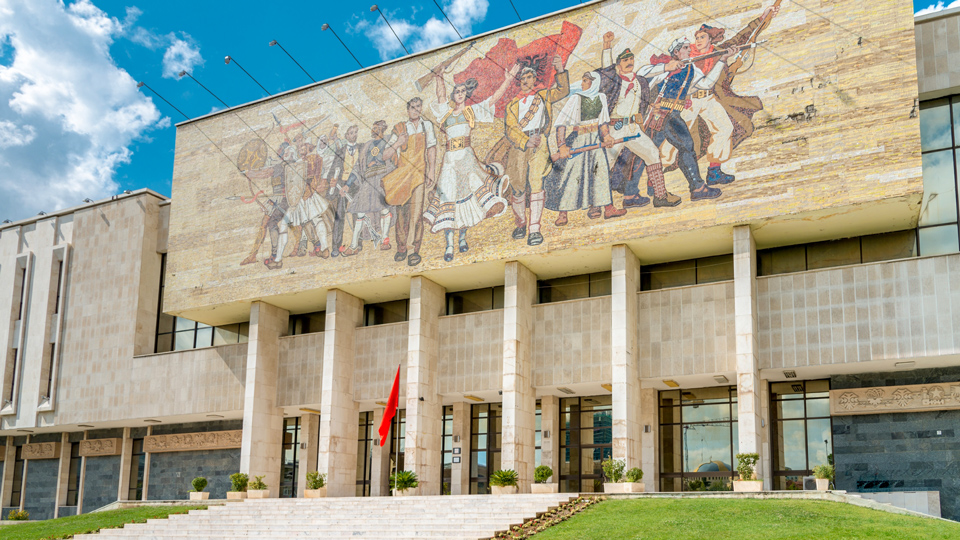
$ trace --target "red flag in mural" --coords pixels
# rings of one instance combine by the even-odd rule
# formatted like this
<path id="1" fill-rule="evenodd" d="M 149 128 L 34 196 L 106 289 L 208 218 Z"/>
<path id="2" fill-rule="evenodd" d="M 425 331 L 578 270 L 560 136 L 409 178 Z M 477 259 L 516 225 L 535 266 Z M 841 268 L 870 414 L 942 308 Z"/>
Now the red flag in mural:
<path id="1" fill-rule="evenodd" d="M 530 66 L 538 71 L 540 84 L 537 91 L 552 85 L 556 72 L 552 64 L 553 57 L 559 54 L 565 66 L 571 53 L 577 45 L 582 34 L 582 28 L 564 20 L 559 33 L 539 38 L 521 48 L 511 38 L 502 38 L 488 52 L 483 58 L 476 59 L 463 71 L 454 75 L 455 83 L 460 84 L 473 77 L 480 83 L 469 100 L 470 104 L 480 103 L 493 94 L 502 83 L 504 71 L 509 69 L 518 62 L 523 66 Z M 519 83 L 516 78 L 496 105 L 496 116 L 501 119 L 504 115 L 506 106 L 519 92 Z"/>
<path id="2" fill-rule="evenodd" d="M 397 410 L 399 394 L 400 371 L 401 367 L 399 364 L 393 385 L 378 432 L 381 438 L 379 446 L 384 447 L 390 432 L 392 422 Z"/>

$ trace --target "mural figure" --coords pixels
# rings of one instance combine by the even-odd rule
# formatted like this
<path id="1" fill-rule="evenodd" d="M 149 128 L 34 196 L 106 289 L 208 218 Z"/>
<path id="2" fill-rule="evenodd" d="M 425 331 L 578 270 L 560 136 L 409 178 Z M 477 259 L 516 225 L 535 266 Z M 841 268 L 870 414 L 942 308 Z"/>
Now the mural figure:
<path id="1" fill-rule="evenodd" d="M 396 154 L 395 149 L 387 145 L 384 136 L 388 126 L 384 120 L 377 120 L 373 125 L 371 131 L 372 140 L 366 142 L 359 151 L 358 160 L 346 183 L 348 190 L 343 196 L 347 199 L 346 211 L 354 215 L 353 237 L 349 248 L 345 249 L 340 253 L 344 256 L 353 256 L 362 250 L 362 240 L 374 240 L 383 251 L 391 249 L 388 235 L 392 217 L 391 206 L 387 203 L 383 181 L 383 177 L 397 168 L 393 159 Z M 378 214 L 380 219 L 376 221 Z"/>
<path id="2" fill-rule="evenodd" d="M 437 142 L 434 124 L 422 117 L 423 102 L 418 96 L 407 102 L 407 121 L 396 124 L 387 143 L 396 154 L 397 168 L 383 178 L 387 203 L 396 208 L 397 218 L 395 227 L 396 239 L 396 253 L 393 260 L 399 262 L 406 260 L 409 267 L 421 263 L 420 249 L 424 230 L 423 219 L 425 192 L 433 190 L 436 184 L 435 173 Z M 411 251 L 408 255 L 408 245 Z"/>
<path id="3" fill-rule="evenodd" d="M 649 85 L 647 80 L 634 71 L 634 53 L 627 47 L 614 59 L 612 55 L 613 31 L 603 35 L 603 48 L 601 54 L 602 67 L 598 72 L 601 78 L 600 91 L 605 94 L 610 116 L 610 133 L 615 142 L 606 151 L 609 162 L 614 165 L 623 152 L 625 160 L 628 153 L 641 160 L 646 166 L 648 185 L 654 189 L 654 207 L 671 207 L 680 204 L 681 198 L 666 191 L 658 147 L 642 129 L 643 117 L 649 103 Z M 650 204 L 650 199 L 639 194 L 639 179 L 642 169 L 634 172 L 631 162 L 628 173 L 616 172 L 621 176 L 626 176 L 617 184 L 624 197 L 623 208 L 640 207 Z"/>
<path id="4" fill-rule="evenodd" d="M 359 149 L 357 144 L 358 128 L 355 124 L 347 128 L 344 138 L 337 137 L 338 125 L 334 125 L 329 137 L 329 144 L 336 157 L 329 179 L 331 183 L 328 189 L 328 196 L 334 211 L 334 219 L 332 243 L 332 256 L 337 257 L 345 250 L 342 244 L 345 225 L 349 215 L 347 208 L 347 195 L 348 187 L 346 182 L 350 177 L 359 157 Z"/>
<path id="5" fill-rule="evenodd" d="M 268 159 L 265 166 L 252 170 L 242 171 L 249 181 L 257 179 L 269 179 L 271 183 L 271 195 L 266 197 L 266 204 L 261 206 L 265 214 L 251 253 L 240 265 L 250 264 L 257 261 L 258 253 L 265 236 L 269 234 L 271 241 L 271 256 L 263 261 L 270 269 L 271 265 L 280 268 L 274 263 L 279 243 L 279 225 L 283 220 L 289 207 L 286 191 L 286 176 L 288 165 L 283 155 L 291 156 L 289 143 L 283 143 L 278 150 L 279 159 Z M 259 203 L 258 199 L 261 193 L 256 193 L 253 198 Z"/>
<path id="6" fill-rule="evenodd" d="M 552 171 L 544 181 L 547 208 L 558 212 L 555 226 L 565 226 L 568 222 L 568 212 L 588 208 L 588 217 L 599 218 L 602 206 L 605 220 L 626 214 L 626 209 L 616 209 L 613 204 L 606 149 L 613 145 L 609 130 L 610 119 L 606 95 L 600 92 L 601 78 L 598 72 L 585 72 L 580 82 L 571 85 L 570 96 L 555 120 L 558 152 L 552 156 L 554 164 Z"/>
<path id="7" fill-rule="evenodd" d="M 697 90 L 690 95 L 690 106 L 681 111 L 680 116 L 687 124 L 693 138 L 695 154 L 699 157 L 706 156 L 708 161 L 707 181 L 709 185 L 726 184 L 735 180 L 734 176 L 723 171 L 722 167 L 729 159 L 734 148 L 753 133 L 752 115 L 764 108 L 759 97 L 745 97 L 737 95 L 730 87 L 747 51 L 743 51 L 732 56 L 734 60 L 731 65 L 723 68 L 717 81 L 712 88 Z M 747 47 L 755 43 L 758 35 L 779 12 L 779 0 L 775 5 L 765 10 L 761 16 L 751 22 L 734 37 L 722 43 L 726 30 L 704 24 L 695 32 L 695 42 L 690 45 L 690 51 L 696 67 L 703 73 L 710 73 L 718 62 L 714 54 L 719 51 L 740 47 Z M 678 154 L 677 149 L 668 142 L 661 147 L 662 158 L 664 165 L 671 165 L 676 162 Z"/>
<path id="8" fill-rule="evenodd" d="M 489 155 L 489 161 L 500 163 L 504 170 L 504 180 L 511 187 L 510 202 L 514 215 L 516 227 L 512 234 L 513 239 L 523 239 L 528 233 L 527 244 L 533 246 L 541 244 L 544 240 L 540 230 L 540 222 L 545 205 L 545 194 L 543 190 L 543 178 L 549 172 L 550 154 L 546 140 L 552 128 L 553 104 L 569 96 L 569 75 L 563 68 L 562 59 L 558 55 L 553 57 L 552 63 L 555 73 L 555 81 L 547 88 L 537 89 L 544 84 L 538 84 L 546 70 L 546 56 L 538 56 L 519 60 L 524 64 L 519 77 L 520 93 L 507 104 L 504 120 L 505 136 L 494 146 Z M 529 194 L 530 221 L 526 218 L 527 199 Z"/>
<path id="9" fill-rule="evenodd" d="M 478 84 L 476 79 L 469 79 L 461 84 L 456 84 L 448 98 L 442 74 L 437 72 L 436 81 L 437 102 L 430 106 L 447 138 L 446 147 L 434 191 L 430 195 L 430 203 L 423 216 L 431 226 L 431 233 L 443 232 L 447 241 L 443 259 L 448 262 L 454 259 L 454 232 L 459 231 L 458 249 L 462 253 L 468 251 L 466 230 L 485 219 L 501 215 L 506 206 L 506 201 L 497 194 L 495 187 L 497 175 L 494 169 L 480 162 L 471 145 L 470 134 L 478 122 L 493 122 L 495 118 L 495 105 L 515 77 L 520 66 L 516 65 L 504 72 L 504 81 L 492 95 L 481 103 L 470 105 L 466 103 Z"/>

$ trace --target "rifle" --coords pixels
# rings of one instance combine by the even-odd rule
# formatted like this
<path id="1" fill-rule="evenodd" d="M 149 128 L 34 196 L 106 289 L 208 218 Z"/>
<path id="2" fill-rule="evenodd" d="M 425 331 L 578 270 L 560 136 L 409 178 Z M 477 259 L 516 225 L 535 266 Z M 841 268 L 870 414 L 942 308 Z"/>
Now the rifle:
<path id="1" fill-rule="evenodd" d="M 471 42 L 464 48 L 434 68 L 428 73 L 422 76 L 417 80 L 415 82 L 415 86 L 418 92 L 422 92 L 424 87 L 430 84 L 436 74 L 441 73 L 458 60 L 475 45 L 475 42 Z"/>
<path id="2" fill-rule="evenodd" d="M 570 150 L 570 157 L 584 152 L 601 148 L 602 144 L 599 142 L 593 144 L 575 148 Z M 619 144 L 642 137 L 643 133 L 631 136 L 628 136 L 614 140 L 614 145 Z M 551 154 L 551 160 L 555 162 L 561 159 L 559 152 Z"/>

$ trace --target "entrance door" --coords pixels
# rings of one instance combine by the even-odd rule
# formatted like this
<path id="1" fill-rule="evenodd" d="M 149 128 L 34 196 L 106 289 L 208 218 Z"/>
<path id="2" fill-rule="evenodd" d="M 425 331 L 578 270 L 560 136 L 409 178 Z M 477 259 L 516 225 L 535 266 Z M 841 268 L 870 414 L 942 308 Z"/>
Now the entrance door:
<path id="1" fill-rule="evenodd" d="M 280 497 L 284 498 L 297 497 L 297 485 L 299 450 L 300 422 L 300 417 L 284 418 L 284 427 L 281 464 L 280 491 Z"/>
<path id="2" fill-rule="evenodd" d="M 661 491 L 731 491 L 734 473 L 734 457 L 738 452 L 737 394 L 734 386 L 660 391 L 660 435 Z"/>
<path id="3" fill-rule="evenodd" d="M 602 492 L 602 461 L 612 457 L 612 396 L 569 397 L 562 399 L 560 405 L 561 414 L 559 490 L 568 493 L 587 492 Z"/>

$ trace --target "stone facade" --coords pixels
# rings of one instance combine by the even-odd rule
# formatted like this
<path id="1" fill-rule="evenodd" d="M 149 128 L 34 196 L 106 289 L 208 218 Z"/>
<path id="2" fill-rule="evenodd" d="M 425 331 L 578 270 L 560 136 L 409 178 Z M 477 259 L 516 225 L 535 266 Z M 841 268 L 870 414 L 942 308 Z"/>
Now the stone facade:
<path id="1" fill-rule="evenodd" d="M 929 99 L 949 94 L 952 88 L 960 87 L 960 12 L 960 8 L 954 8 L 916 17 L 916 55 L 919 60 L 917 64 L 919 91 L 922 99 Z"/>
<path id="2" fill-rule="evenodd" d="M 156 454 L 151 455 L 149 500 L 186 500 L 189 496 L 188 492 L 192 490 L 191 483 L 194 477 L 203 476 L 208 480 L 207 491 L 212 499 L 226 499 L 226 492 L 231 489 L 230 475 L 240 471 L 240 448 L 228 450 L 209 450 Z"/>
<path id="3" fill-rule="evenodd" d="M 99 508 L 116 501 L 120 476 L 120 456 L 110 456 L 108 457 L 92 457 L 84 459 L 82 513 L 88 513 Z"/>

